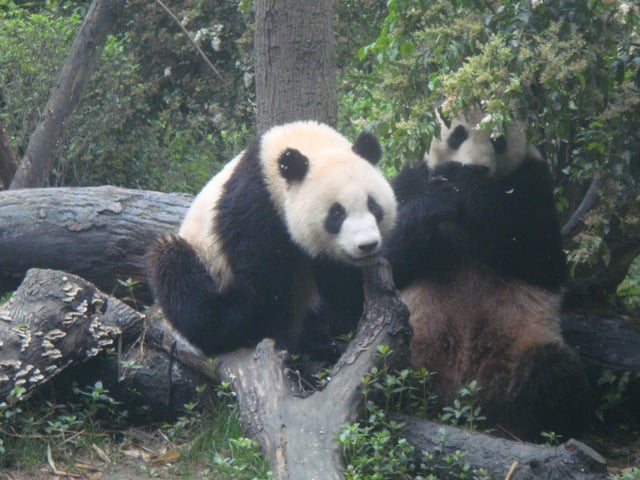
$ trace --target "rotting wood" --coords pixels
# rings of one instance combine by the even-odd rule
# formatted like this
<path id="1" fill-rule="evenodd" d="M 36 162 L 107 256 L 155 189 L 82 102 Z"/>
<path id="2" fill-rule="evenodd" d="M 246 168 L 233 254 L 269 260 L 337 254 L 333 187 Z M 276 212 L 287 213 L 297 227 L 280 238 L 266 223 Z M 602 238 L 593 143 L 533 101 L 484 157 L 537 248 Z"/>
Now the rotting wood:
<path id="1" fill-rule="evenodd" d="M 142 329 L 143 316 L 120 301 L 101 292 L 94 285 L 78 276 L 64 272 L 52 270 L 30 269 L 20 287 L 9 300 L 0 307 L 0 408 L 13 404 L 26 394 L 58 374 L 71 364 L 82 362 L 95 356 L 106 347 L 112 345 L 120 335 L 128 341 Z"/>

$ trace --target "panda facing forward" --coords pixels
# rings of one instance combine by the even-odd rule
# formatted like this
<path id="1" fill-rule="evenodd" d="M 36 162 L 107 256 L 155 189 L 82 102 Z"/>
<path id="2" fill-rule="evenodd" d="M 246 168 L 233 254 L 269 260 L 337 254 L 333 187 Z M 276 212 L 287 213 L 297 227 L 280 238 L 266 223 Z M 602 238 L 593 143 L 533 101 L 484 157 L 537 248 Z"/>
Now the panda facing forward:
<path id="1" fill-rule="evenodd" d="M 398 204 L 397 224 L 386 240 L 384 252 L 393 267 L 394 277 L 402 298 L 409 308 L 413 335 L 410 345 L 412 365 L 435 372 L 430 386 L 443 404 L 450 405 L 463 387 L 475 379 L 479 387 L 478 400 L 487 419 L 520 438 L 534 440 L 543 431 L 552 431 L 564 435 L 578 435 L 589 421 L 589 387 L 578 357 L 563 341 L 560 328 L 561 290 L 566 277 L 566 267 L 555 205 L 551 175 L 537 150 L 527 145 L 518 124 L 507 126 L 504 136 L 495 139 L 476 127 L 480 118 L 455 119 L 449 127 L 441 121 L 441 137 L 433 139 L 427 160 L 416 166 L 405 166 L 393 182 Z"/>
<path id="2" fill-rule="evenodd" d="M 274 338 L 279 346 L 293 350 L 316 349 L 312 354 L 325 355 L 329 340 L 327 331 L 328 319 L 341 312 L 329 312 L 323 295 L 322 285 L 345 282 L 344 288 L 353 293 L 347 296 L 357 302 L 360 294 L 353 278 L 359 281 L 358 268 L 368 264 L 378 255 L 383 237 L 395 223 L 396 203 L 392 189 L 375 164 L 381 159 L 381 148 L 376 138 L 368 133 L 361 134 L 353 145 L 343 136 L 325 124 L 301 121 L 274 127 L 259 137 L 212 178 L 193 201 L 177 234 L 158 239 L 148 251 L 147 265 L 149 282 L 167 320 L 184 338 L 207 354 L 215 354 L 254 344 L 266 337 Z M 358 320 L 357 316 L 348 318 L 354 327 Z"/>

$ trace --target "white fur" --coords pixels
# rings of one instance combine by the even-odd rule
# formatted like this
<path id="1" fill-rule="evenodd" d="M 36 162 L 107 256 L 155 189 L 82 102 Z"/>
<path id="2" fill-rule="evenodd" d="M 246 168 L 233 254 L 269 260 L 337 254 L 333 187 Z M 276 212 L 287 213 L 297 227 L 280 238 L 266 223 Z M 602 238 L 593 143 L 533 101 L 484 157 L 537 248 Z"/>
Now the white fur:
<path id="1" fill-rule="evenodd" d="M 396 202 L 392 189 L 380 171 L 370 163 L 353 152 L 351 142 L 336 131 L 326 125 L 311 121 L 293 123 L 271 129 L 262 138 L 260 151 L 265 177 L 274 202 L 284 219 L 292 239 L 311 257 L 325 256 L 345 263 L 360 265 L 371 261 L 380 248 L 383 234 L 390 230 L 395 220 Z M 296 148 L 309 159 L 309 172 L 303 181 L 288 185 L 279 173 L 278 158 L 286 148 Z M 324 227 L 325 218 L 331 206 L 338 201 L 347 211 L 347 217 L 338 235 L 331 235 Z M 384 216 L 380 226 L 368 208 L 368 196 L 373 197 L 383 210 Z M 377 249 L 364 253 L 358 246 L 377 241 Z"/>
<path id="2" fill-rule="evenodd" d="M 221 241 L 216 233 L 221 228 L 215 224 L 217 203 L 223 191 L 223 187 L 234 171 L 242 155 L 242 153 L 232 160 L 216 175 L 207 183 L 194 199 L 180 227 L 179 235 L 192 245 L 198 256 L 207 268 L 220 290 L 226 289 L 233 279 L 233 272 L 221 247 Z"/>
<path id="3" fill-rule="evenodd" d="M 259 155 L 265 181 L 275 206 L 285 222 L 292 239 L 311 257 L 325 256 L 348 264 L 364 264 L 379 250 L 383 234 L 390 230 L 395 219 L 396 201 L 391 187 L 378 169 L 352 151 L 352 143 L 329 126 L 310 121 L 300 121 L 272 128 L 261 137 Z M 194 200 L 181 225 L 179 235 L 192 245 L 212 276 L 220 290 L 226 289 L 233 280 L 233 272 L 216 233 L 223 227 L 216 224 L 216 208 L 225 184 L 234 172 L 243 154 L 243 152 L 231 161 L 207 183 Z M 280 174 L 278 159 L 286 148 L 296 148 L 309 158 L 310 169 L 304 180 L 289 185 Z M 324 221 L 331 205 L 337 201 L 347 209 L 348 215 L 338 235 L 331 235 L 324 229 Z M 377 201 L 385 214 L 379 226 L 367 205 L 369 194 Z M 358 246 L 376 241 L 379 245 L 374 251 L 364 254 Z"/>
<path id="4" fill-rule="evenodd" d="M 285 179 L 280 174 L 278 160 L 281 154 L 288 148 L 295 148 L 308 157 L 312 165 L 318 161 L 322 162 L 324 153 L 328 148 L 351 152 L 351 142 L 329 126 L 313 121 L 299 121 L 273 127 L 260 138 L 260 156 L 265 179 L 275 205 L 281 216 L 285 218 L 287 184 Z"/>
<path id="5" fill-rule="evenodd" d="M 430 147 L 429 154 L 425 159 L 431 169 L 443 162 L 454 161 L 464 164 L 485 166 L 489 168 L 491 174 L 501 178 L 505 177 L 517 169 L 528 155 L 538 159 L 542 158 L 539 152 L 534 147 L 527 144 L 522 123 L 516 122 L 507 126 L 504 133 L 507 148 L 505 152 L 497 155 L 492 144 L 490 132 L 484 130 L 478 127 L 484 118 L 484 114 L 479 110 L 475 110 L 464 117 L 456 118 L 451 122 L 451 126 L 447 127 L 436 110 L 436 114 L 440 127 L 440 138 L 433 137 Z M 457 150 L 451 149 L 447 143 L 447 139 L 453 130 L 460 125 L 464 126 L 469 136 Z"/>
<path id="6" fill-rule="evenodd" d="M 325 256 L 345 263 L 362 264 L 370 262 L 380 249 L 383 235 L 391 229 L 395 220 L 396 202 L 392 189 L 381 173 L 372 165 L 349 150 L 330 149 L 320 152 L 322 156 L 315 161 L 311 160 L 311 168 L 306 179 L 299 184 L 293 185 L 286 191 L 285 200 L 286 221 L 292 237 L 311 257 Z M 336 202 L 341 204 L 346 210 L 347 216 L 338 234 L 334 235 L 326 231 L 324 223 L 330 208 Z M 375 199 L 385 213 L 379 225 L 368 207 L 368 196 Z M 373 251 L 363 252 L 359 246 L 377 241 L 377 246 Z"/>

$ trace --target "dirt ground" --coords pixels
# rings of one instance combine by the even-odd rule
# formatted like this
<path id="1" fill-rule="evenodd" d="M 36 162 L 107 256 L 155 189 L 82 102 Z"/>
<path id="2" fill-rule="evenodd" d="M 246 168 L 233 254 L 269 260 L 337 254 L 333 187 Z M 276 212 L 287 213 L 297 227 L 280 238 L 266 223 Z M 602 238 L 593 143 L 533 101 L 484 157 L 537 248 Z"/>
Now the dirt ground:
<path id="1" fill-rule="evenodd" d="M 171 445 L 159 434 L 138 430 L 134 436 L 143 441 L 120 445 L 115 451 L 108 453 L 94 445 L 74 459 L 73 465 L 63 465 L 52 456 L 33 469 L 21 471 L 0 471 L 0 480 L 149 480 L 154 479 L 179 480 L 211 480 L 216 478 L 206 466 L 198 466 L 181 458 L 180 450 Z"/>

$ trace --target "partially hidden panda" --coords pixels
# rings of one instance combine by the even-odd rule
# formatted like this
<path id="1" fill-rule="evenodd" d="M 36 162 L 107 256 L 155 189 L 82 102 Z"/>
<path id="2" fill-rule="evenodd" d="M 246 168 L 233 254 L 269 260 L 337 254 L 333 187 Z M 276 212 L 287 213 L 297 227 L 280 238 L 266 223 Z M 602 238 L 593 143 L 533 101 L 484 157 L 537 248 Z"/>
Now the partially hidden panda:
<path id="1" fill-rule="evenodd" d="M 329 325 L 339 320 L 350 325 L 337 325 L 346 330 L 358 323 L 362 300 L 359 267 L 369 264 L 379 253 L 383 237 L 395 223 L 396 203 L 391 186 L 376 166 L 382 155 L 380 144 L 373 134 L 363 132 L 353 144 L 329 126 L 312 121 L 297 121 L 272 128 L 261 135 L 211 179 L 195 198 L 176 234 L 165 235 L 154 242 L 147 253 L 147 267 L 149 283 L 169 323 L 193 346 L 210 355 L 250 346 L 267 337 L 275 339 L 278 346 L 294 351 L 309 349 L 312 355 L 326 357 L 331 355 Z M 343 291 L 346 301 L 332 301 L 322 294 L 325 286 Z"/>
<path id="2" fill-rule="evenodd" d="M 460 390 L 475 380 L 482 414 L 493 424 L 522 439 L 535 440 L 541 431 L 552 431 L 562 435 L 578 435 L 587 424 L 590 416 L 589 386 L 578 356 L 563 340 L 560 327 L 562 292 L 567 273 L 550 171 L 536 148 L 527 145 L 520 123 L 507 125 L 503 136 L 495 138 L 478 127 L 482 113 L 475 111 L 446 125 L 439 116 L 440 138 L 434 137 L 426 160 L 414 166 L 404 166 L 392 182 L 398 203 L 397 224 L 386 239 L 383 253 L 390 261 L 401 297 L 408 307 L 413 334 L 410 344 L 412 365 L 435 372 L 430 381 L 431 387 L 442 404 L 451 404 Z"/>

